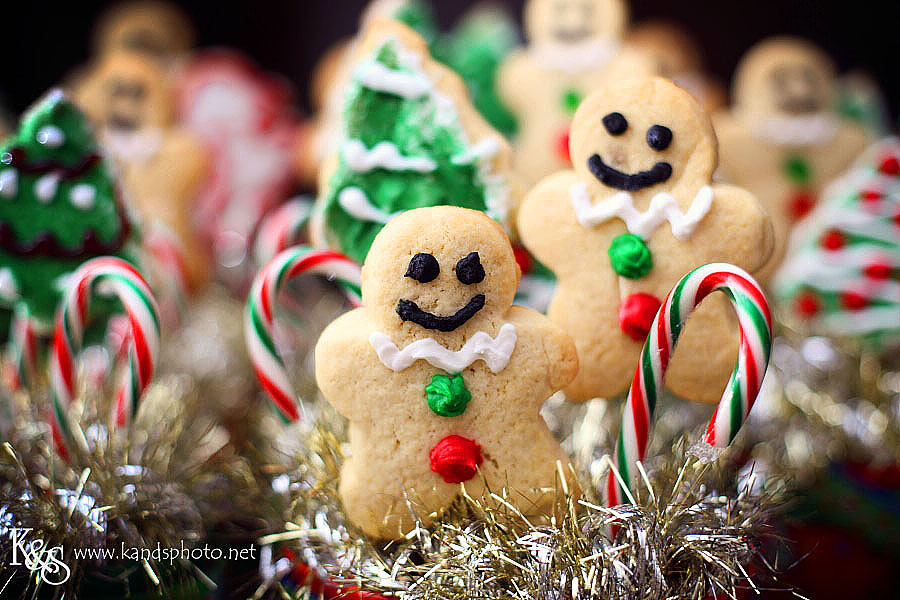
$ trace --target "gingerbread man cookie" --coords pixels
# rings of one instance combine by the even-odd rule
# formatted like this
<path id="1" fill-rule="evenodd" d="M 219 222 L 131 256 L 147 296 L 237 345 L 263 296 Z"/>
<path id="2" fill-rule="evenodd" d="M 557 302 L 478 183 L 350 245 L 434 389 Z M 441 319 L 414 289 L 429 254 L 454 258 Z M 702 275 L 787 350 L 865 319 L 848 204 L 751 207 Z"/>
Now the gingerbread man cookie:
<path id="1" fill-rule="evenodd" d="M 514 52 L 505 60 L 498 75 L 498 94 L 518 120 L 519 128 L 515 141 L 516 159 L 515 169 L 525 184 L 531 184 L 556 171 L 571 167 L 568 151 L 569 126 L 573 115 L 582 99 L 603 84 L 624 78 L 655 74 L 659 71 L 656 62 L 647 55 L 622 45 L 621 40 L 627 21 L 627 10 L 622 0 L 530 0 L 526 5 L 524 19 L 529 46 Z"/>
<path id="2" fill-rule="evenodd" d="M 205 148 L 197 138 L 174 125 L 174 92 L 167 71 L 155 61 L 134 52 L 113 52 L 102 57 L 80 83 L 74 94 L 76 100 L 89 117 L 99 126 L 103 147 L 116 161 L 122 170 L 122 177 L 129 202 L 150 226 L 162 225 L 172 233 L 182 247 L 182 259 L 188 281 L 197 286 L 208 278 L 210 252 L 200 243 L 192 221 L 194 204 L 206 173 L 207 161 Z"/>
<path id="3" fill-rule="evenodd" d="M 571 146 L 574 168 L 548 177 L 526 196 L 517 219 L 521 239 L 528 249 L 558 276 L 558 287 L 547 315 L 575 339 L 581 370 L 566 392 L 573 398 L 612 397 L 625 391 L 632 377 L 644 340 L 662 299 L 682 276 L 697 266 L 712 262 L 728 262 L 752 271 L 762 266 L 771 254 L 772 232 L 768 217 L 750 193 L 736 187 L 710 184 L 717 160 L 716 139 L 708 116 L 690 94 L 664 79 L 655 77 L 626 81 L 600 89 L 584 101 L 573 121 Z M 666 380 L 672 390 L 690 399 L 717 402 L 734 365 L 739 331 L 724 303 L 709 301 L 698 308 L 682 338 Z"/>
<path id="4" fill-rule="evenodd" d="M 186 54 L 193 45 L 194 32 L 190 20 L 177 5 L 159 0 L 134 0 L 117 4 L 103 15 L 99 21 L 94 36 L 94 50 L 99 55 L 120 51 L 136 52 L 157 60 L 168 62 Z"/>
<path id="5" fill-rule="evenodd" d="M 511 498 L 526 514 L 539 514 L 551 507 L 558 482 L 557 460 L 567 469 L 568 459 L 538 413 L 544 400 L 571 381 L 577 369 L 576 351 L 569 337 L 545 317 L 527 309 L 511 306 L 520 274 L 511 245 L 501 228 L 482 212 L 462 208 L 443 206 L 411 210 L 390 221 L 376 238 L 362 270 L 362 307 L 342 316 L 325 329 L 315 350 L 316 380 L 325 398 L 350 421 L 351 454 L 341 473 L 340 493 L 348 516 L 369 535 L 396 539 L 413 525 L 404 497 L 405 493 L 423 516 L 448 506 L 459 493 L 462 481 L 471 494 L 481 494 L 485 485 L 512 490 Z"/>
<path id="6" fill-rule="evenodd" d="M 776 246 L 770 263 L 756 275 L 762 283 L 767 284 L 783 259 L 792 225 L 815 206 L 823 186 L 849 166 L 866 146 L 865 131 L 857 125 L 842 121 L 833 109 L 835 102 L 834 66 L 821 50 L 802 39 L 777 38 L 762 42 L 750 51 L 739 64 L 734 85 L 734 105 L 731 111 L 716 115 L 715 126 L 720 144 L 723 177 L 752 191 L 768 211 L 774 225 Z"/>
<path id="7" fill-rule="evenodd" d="M 673 23 L 665 21 L 646 21 L 634 26 L 626 36 L 626 42 L 652 55 L 659 63 L 660 75 L 670 79 L 681 87 L 691 92 L 708 112 L 720 109 L 727 104 L 727 94 L 724 86 L 704 72 L 704 68 L 701 49 L 687 31 Z"/>

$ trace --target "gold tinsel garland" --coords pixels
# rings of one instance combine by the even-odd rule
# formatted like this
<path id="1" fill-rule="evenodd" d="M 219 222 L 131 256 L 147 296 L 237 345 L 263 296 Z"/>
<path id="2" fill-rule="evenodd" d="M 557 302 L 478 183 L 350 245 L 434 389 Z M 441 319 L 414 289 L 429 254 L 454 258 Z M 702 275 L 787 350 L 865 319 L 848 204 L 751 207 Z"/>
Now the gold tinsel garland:
<path id="1" fill-rule="evenodd" d="M 173 590 L 210 590 L 215 585 L 191 559 L 159 560 L 151 552 L 163 548 L 193 548 L 206 537 L 207 528 L 223 516 L 230 493 L 224 477 L 229 457 L 224 449 L 229 435 L 202 411 L 197 399 L 198 390 L 187 376 L 159 376 L 146 391 L 136 420 L 127 431 L 116 432 L 110 425 L 108 416 L 114 393 L 83 387 L 73 410 L 74 437 L 84 442 L 73 446 L 69 462 L 61 460 L 50 447 L 49 429 L 44 420 L 50 405 L 46 384 L 36 384 L 31 393 L 20 391 L 3 398 L 9 418 L 3 420 L 4 443 L 0 456 L 0 575 L 4 597 L 28 598 L 42 589 L 52 597 L 90 598 L 100 589 L 106 594 L 146 592 L 159 597 L 171 597 Z M 35 541 L 47 549 L 61 549 L 31 565 L 23 561 L 22 550 L 32 548 Z M 27 533 L 28 544 L 13 543 L 12 528 Z"/>
<path id="2" fill-rule="evenodd" d="M 458 500 L 430 526 L 419 525 L 399 542 L 369 539 L 350 523 L 342 509 L 337 487 L 345 442 L 345 423 L 325 405 L 306 406 L 314 423 L 284 431 L 275 445 L 284 453 L 266 471 L 274 476 L 261 483 L 262 493 L 281 497 L 284 514 L 282 532 L 263 537 L 260 541 L 304 562 L 319 579 L 292 580 L 286 560 L 269 570 L 255 597 L 263 597 L 267 588 L 272 597 L 301 597 L 310 590 L 320 591 L 323 579 L 345 592 L 407 599 L 460 600 L 469 598 L 658 600 L 679 599 L 728 598 L 762 583 L 783 589 L 764 555 L 768 543 L 776 543 L 768 524 L 780 504 L 782 487 L 774 482 L 762 487 L 752 473 L 739 478 L 727 452 L 716 465 L 704 465 L 687 451 L 686 441 L 661 440 L 670 449 L 648 463 L 643 482 L 637 486 L 636 504 L 606 509 L 598 492 L 609 458 L 593 458 L 576 469 L 586 493 L 580 499 L 556 488 L 564 509 L 543 523 L 532 523 L 508 502 L 515 490 L 496 490 L 483 497 L 471 497 L 462 485 Z M 582 424 L 591 407 L 571 409 L 561 422 Z M 602 410 L 606 422 L 617 412 L 615 404 Z M 414 518 L 418 510 L 412 498 L 406 503 Z M 592 448 L 582 448 L 582 455 L 596 455 Z"/>

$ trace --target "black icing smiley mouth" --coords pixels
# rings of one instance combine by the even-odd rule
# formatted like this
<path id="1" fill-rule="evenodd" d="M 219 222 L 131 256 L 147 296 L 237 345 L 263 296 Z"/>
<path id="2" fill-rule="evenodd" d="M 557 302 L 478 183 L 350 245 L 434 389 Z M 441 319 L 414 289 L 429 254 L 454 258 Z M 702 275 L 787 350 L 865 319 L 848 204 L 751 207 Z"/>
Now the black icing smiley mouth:
<path id="1" fill-rule="evenodd" d="M 819 78 L 815 71 L 805 66 L 797 66 L 793 67 L 783 66 L 774 70 L 771 76 L 776 96 L 776 104 L 779 109 L 787 113 L 801 115 L 819 112 L 823 107 L 820 98 L 820 83 Z"/>
<path id="2" fill-rule="evenodd" d="M 606 186 L 621 190 L 634 192 L 667 181 L 673 173 L 673 169 L 670 163 L 662 161 L 656 163 L 651 169 L 634 173 L 627 173 L 620 171 L 605 163 L 599 154 L 595 154 L 588 158 L 587 165 L 592 174 L 602 183 Z M 655 151 L 662 152 L 670 146 L 673 140 L 673 133 L 669 128 L 661 125 L 653 125 L 647 130 L 646 139 L 648 145 Z M 628 130 L 628 123 L 626 119 L 621 113 L 613 112 L 603 117 L 603 124 L 609 134 L 613 136 L 623 135 Z"/>
<path id="3" fill-rule="evenodd" d="M 577 27 L 560 27 L 554 30 L 554 36 L 559 42 L 573 44 L 592 37 L 594 36 L 594 30 L 586 25 L 584 25 Z"/>
<path id="4" fill-rule="evenodd" d="M 439 316 L 421 309 L 414 301 L 402 299 L 398 302 L 396 311 L 402 321 L 412 322 L 424 328 L 445 332 L 451 332 L 463 325 L 484 307 L 486 299 L 485 294 L 477 294 L 471 298 L 467 304 L 449 316 Z M 419 252 L 411 259 L 405 277 L 409 277 L 421 283 L 427 283 L 436 279 L 440 272 L 440 265 L 433 255 Z M 477 252 L 472 252 L 457 262 L 455 269 L 457 279 L 465 285 L 480 283 L 486 277 Z"/>

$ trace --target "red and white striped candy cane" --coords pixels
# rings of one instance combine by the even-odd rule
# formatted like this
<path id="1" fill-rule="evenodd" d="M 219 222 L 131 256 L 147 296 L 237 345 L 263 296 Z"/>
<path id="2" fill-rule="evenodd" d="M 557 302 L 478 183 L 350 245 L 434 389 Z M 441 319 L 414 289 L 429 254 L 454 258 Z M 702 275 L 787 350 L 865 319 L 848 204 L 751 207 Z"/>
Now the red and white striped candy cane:
<path id="1" fill-rule="evenodd" d="M 245 340 L 250 358 L 259 381 L 271 398 L 278 414 L 287 423 L 299 420 L 299 403 L 282 360 L 278 353 L 273 340 L 275 309 L 278 294 L 286 283 L 296 276 L 304 274 L 320 274 L 336 280 L 353 306 L 360 306 L 360 265 L 342 254 L 328 250 L 319 250 L 306 246 L 299 246 L 282 252 L 269 262 L 256 276 L 247 300 L 244 328 Z"/>
<path id="2" fill-rule="evenodd" d="M 637 463 L 643 460 L 649 441 L 650 428 L 656 406 L 663 396 L 663 381 L 670 359 L 687 319 L 698 305 L 712 292 L 721 291 L 727 295 L 736 310 L 740 326 L 741 340 L 738 361 L 705 434 L 704 441 L 712 447 L 723 448 L 729 445 L 748 416 L 759 392 L 769 361 L 772 336 L 772 320 L 767 300 L 756 281 L 742 269 L 726 263 L 713 263 L 696 269 L 681 279 L 669 294 L 656 315 L 630 389 L 623 416 L 616 452 L 615 467 L 619 477 L 610 472 L 607 484 L 607 499 L 609 506 L 621 505 L 630 492 Z"/>
<path id="3" fill-rule="evenodd" d="M 262 221 L 256 234 L 254 249 L 254 258 L 257 265 L 264 265 L 281 252 L 298 243 L 301 234 L 310 218 L 312 212 L 313 204 L 310 199 L 302 196 L 290 200 L 266 216 Z"/>
<path id="4" fill-rule="evenodd" d="M 85 263 L 75 271 L 58 311 L 50 358 L 50 381 L 53 403 L 51 424 L 54 441 L 60 455 L 66 459 L 72 439 L 72 426 L 68 419 L 68 408 L 74 399 L 77 390 L 75 359 L 80 350 L 94 294 L 113 295 L 122 303 L 130 325 L 128 340 L 128 364 L 117 392 L 114 410 L 114 422 L 117 427 L 126 427 L 134 417 L 139 399 L 152 377 L 160 346 L 159 312 L 155 297 L 141 274 L 129 263 L 118 258 L 102 257 Z"/>
<path id="5" fill-rule="evenodd" d="M 14 390 L 28 388 L 35 382 L 39 359 L 39 340 L 34 326 L 34 322 L 29 313 L 27 307 L 22 306 L 16 308 L 13 314 L 11 324 L 8 356 L 10 360 L 10 384 Z"/>

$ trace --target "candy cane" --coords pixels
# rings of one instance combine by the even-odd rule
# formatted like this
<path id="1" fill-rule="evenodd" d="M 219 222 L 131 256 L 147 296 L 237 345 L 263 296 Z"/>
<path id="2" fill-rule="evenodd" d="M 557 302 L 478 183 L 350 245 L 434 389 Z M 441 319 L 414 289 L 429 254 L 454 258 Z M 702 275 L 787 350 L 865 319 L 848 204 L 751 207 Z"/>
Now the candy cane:
<path id="1" fill-rule="evenodd" d="M 114 422 L 117 427 L 125 427 L 135 415 L 138 401 L 152 376 L 160 346 L 160 329 L 157 302 L 144 278 L 132 265 L 118 258 L 102 257 L 84 263 L 74 274 L 58 312 L 50 359 L 50 381 L 53 403 L 51 425 L 54 441 L 60 456 L 67 459 L 72 437 L 72 426 L 68 419 L 68 408 L 76 396 L 75 359 L 81 347 L 87 319 L 94 294 L 115 295 L 122 304 L 130 324 L 130 334 L 127 339 L 128 349 L 128 366 L 117 392 L 114 410 Z"/>
<path id="2" fill-rule="evenodd" d="M 317 250 L 304 245 L 283 251 L 273 259 L 256 275 L 248 298 L 245 313 L 244 333 L 249 355 L 259 381 L 271 398 L 276 411 L 285 422 L 293 422 L 299 419 L 299 403 L 290 382 L 285 366 L 278 353 L 273 342 L 274 321 L 274 309 L 278 294 L 286 283 L 296 276 L 311 273 L 323 275 L 337 280 L 352 305 L 360 306 L 360 268 L 358 264 L 341 254 L 326 250 Z"/>
<path id="3" fill-rule="evenodd" d="M 617 447 L 615 467 L 619 478 L 611 472 L 607 482 L 607 499 L 610 506 L 621 504 L 630 491 L 636 463 L 643 460 L 649 440 L 649 430 L 655 409 L 663 394 L 663 381 L 670 358 L 687 319 L 696 307 L 711 293 L 718 290 L 726 294 L 736 310 L 740 326 L 741 338 L 738 360 L 727 386 L 706 431 L 704 441 L 712 447 L 723 448 L 729 445 L 748 416 L 760 389 L 768 365 L 772 335 L 772 321 L 769 307 L 763 292 L 753 278 L 740 268 L 725 263 L 714 263 L 697 268 L 682 279 L 669 294 L 656 315 L 631 386 L 625 408 Z"/>
<path id="4" fill-rule="evenodd" d="M 308 221 L 312 212 L 312 201 L 305 197 L 297 197 L 287 202 L 265 217 L 259 226 L 254 247 L 254 256 L 257 265 L 264 265 L 279 253 L 296 244 L 300 235 Z"/>
<path id="5" fill-rule="evenodd" d="M 22 389 L 30 387 L 35 382 L 39 360 L 39 343 L 33 320 L 26 307 L 18 307 L 13 314 L 10 332 L 9 349 L 11 373 L 11 379 L 10 383 L 13 389 Z"/>

